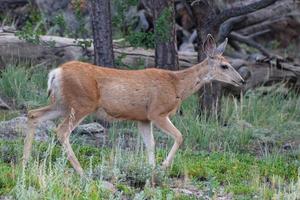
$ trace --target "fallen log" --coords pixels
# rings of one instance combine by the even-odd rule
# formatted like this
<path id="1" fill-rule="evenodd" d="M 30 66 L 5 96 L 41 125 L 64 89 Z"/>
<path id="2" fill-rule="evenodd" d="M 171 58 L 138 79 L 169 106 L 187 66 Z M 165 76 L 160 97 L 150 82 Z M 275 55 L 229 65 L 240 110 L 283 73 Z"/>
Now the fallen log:
<path id="1" fill-rule="evenodd" d="M 272 5 L 268 7 L 249 14 L 242 16 L 246 18 L 245 19 L 234 26 L 232 30 L 237 31 L 248 27 L 254 25 L 261 23 L 267 20 L 276 19 L 277 19 L 290 13 L 294 11 L 297 11 L 297 2 L 293 0 L 281 0 L 283 1 L 278 1 Z"/>
<path id="2" fill-rule="evenodd" d="M 42 62 L 46 64 L 57 65 L 72 60 L 86 59 L 92 62 L 93 47 L 85 48 L 77 44 L 75 39 L 69 38 L 53 36 L 40 36 L 40 44 L 32 44 L 20 39 L 12 33 L 0 33 L 0 56 L 2 59 L 2 63 L 8 63 L 16 59 L 32 60 L 33 62 L 40 63 Z M 135 66 L 154 67 L 154 51 L 149 49 L 126 47 L 122 47 L 116 42 L 114 45 L 114 50 L 115 58 L 125 66 Z M 197 54 L 194 52 L 190 53 L 183 53 L 179 55 L 180 66 L 184 68 L 191 66 L 197 62 Z M 76 40 L 81 41 L 83 40 Z"/>

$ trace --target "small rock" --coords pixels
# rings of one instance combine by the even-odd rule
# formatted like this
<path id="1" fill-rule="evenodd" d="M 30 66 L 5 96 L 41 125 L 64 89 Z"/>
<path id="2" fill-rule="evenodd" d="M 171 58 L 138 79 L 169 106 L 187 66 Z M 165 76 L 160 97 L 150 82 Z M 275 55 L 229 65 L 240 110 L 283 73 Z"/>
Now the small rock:
<path id="1" fill-rule="evenodd" d="M 106 130 L 101 124 L 94 122 L 92 123 L 80 125 L 73 131 L 76 134 L 72 134 L 73 139 L 80 143 L 87 145 L 87 144 L 100 147 L 107 145 L 106 143 L 107 141 L 108 136 L 105 130 Z"/>
<path id="2" fill-rule="evenodd" d="M 197 198 L 198 199 L 202 198 L 203 199 L 207 199 L 203 196 L 205 196 L 203 192 L 199 190 L 198 191 L 196 190 L 191 190 L 184 188 L 174 188 L 173 191 L 175 191 L 177 193 L 182 193 L 188 196 L 192 196 Z"/>
<path id="3" fill-rule="evenodd" d="M 82 134 L 91 134 L 99 137 L 99 133 L 101 136 L 105 130 L 105 128 L 100 124 L 95 122 L 93 123 L 92 123 L 80 125 L 74 130 L 75 133 Z"/>
<path id="4" fill-rule="evenodd" d="M 253 125 L 248 122 L 244 120 L 240 120 L 236 123 L 243 129 L 248 129 L 253 128 Z"/>
<path id="5" fill-rule="evenodd" d="M 106 181 L 102 181 L 102 187 L 105 189 L 110 191 L 114 193 L 117 191 L 116 187 L 111 183 Z"/>

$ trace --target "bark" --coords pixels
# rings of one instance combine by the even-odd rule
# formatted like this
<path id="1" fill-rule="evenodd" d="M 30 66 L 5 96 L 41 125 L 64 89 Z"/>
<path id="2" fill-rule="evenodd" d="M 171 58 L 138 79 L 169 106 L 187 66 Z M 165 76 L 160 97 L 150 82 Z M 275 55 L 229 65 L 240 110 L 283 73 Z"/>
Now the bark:
<path id="1" fill-rule="evenodd" d="M 299 6 L 297 4 L 294 0 L 286 0 L 282 1 L 278 1 L 272 5 L 266 8 L 244 15 L 246 19 L 236 24 L 233 28 L 233 30 L 240 30 L 247 27 L 262 23 L 263 22 L 267 20 L 276 19 L 277 19 L 281 16 L 283 16 L 297 10 Z"/>
<path id="2" fill-rule="evenodd" d="M 278 1 L 271 5 L 266 8 L 244 15 L 236 17 L 231 18 L 226 21 L 221 25 L 219 33 L 219 40 L 222 41 L 229 36 L 230 32 L 235 31 L 242 33 L 246 36 L 251 35 L 252 38 L 268 34 L 269 35 L 271 34 L 270 38 L 276 38 L 278 41 L 277 33 L 278 31 L 287 33 L 286 29 L 293 30 L 292 25 L 287 25 L 291 20 L 291 24 L 296 21 L 295 19 L 299 13 L 299 5 L 295 1 L 291 0 L 285 0 L 283 1 Z M 283 30 L 281 30 L 276 31 L 275 24 L 280 23 L 280 27 L 283 27 Z M 288 16 L 294 16 L 292 20 L 288 19 Z M 272 31 L 275 33 L 277 34 L 272 35 Z"/>
<path id="3" fill-rule="evenodd" d="M 114 66 L 114 60 L 112 40 L 111 16 L 110 5 L 110 0 L 91 0 L 91 4 L 90 5 L 93 34 L 94 46 L 94 63 L 97 65 L 112 67 Z"/>
<path id="4" fill-rule="evenodd" d="M 178 70 L 179 65 L 178 64 L 176 35 L 175 30 L 175 7 L 174 0 L 152 0 L 152 10 L 155 24 L 154 28 L 155 38 L 155 66 L 165 69 L 174 70 Z"/>
<path id="5" fill-rule="evenodd" d="M 233 17 L 235 17 L 243 15 L 254 12 L 258 10 L 262 9 L 269 6 L 273 4 L 279 0 L 259 0 L 244 6 L 235 7 L 226 9 L 221 12 L 215 20 L 214 24 L 215 23 L 218 25 L 220 25 L 225 21 Z"/>
<path id="6" fill-rule="evenodd" d="M 212 34 L 215 39 L 219 30 L 215 26 L 211 26 L 213 18 L 217 13 L 218 11 L 215 6 L 214 1 L 207 1 L 205 0 L 200 2 L 194 3 L 192 7 L 192 11 L 196 25 L 198 41 L 198 61 L 199 63 L 205 59 L 206 57 L 202 47 L 205 40 L 208 34 Z M 210 117 L 213 113 L 216 114 L 220 112 L 220 105 L 219 107 L 221 96 L 221 84 L 218 82 L 212 82 L 212 83 L 204 85 L 203 89 L 198 92 L 199 100 L 199 113 L 206 113 L 204 114 Z"/>
<path id="7" fill-rule="evenodd" d="M 247 5 L 239 6 L 227 9 L 222 10 L 220 11 L 216 5 L 215 1 L 201 0 L 197 0 L 193 1 L 189 1 L 192 8 L 192 12 L 196 23 L 196 27 L 198 35 L 198 60 L 199 62 L 205 59 L 205 55 L 202 49 L 202 46 L 207 34 L 212 34 L 217 41 L 219 40 L 218 36 L 221 36 L 222 41 L 230 32 L 235 23 L 241 22 L 243 20 L 242 18 L 234 19 L 221 28 L 220 27 L 225 21 L 235 17 L 247 14 L 266 7 L 276 2 L 278 0 L 262 0 L 256 1 Z M 220 104 L 222 85 L 218 82 L 213 82 L 212 84 L 204 86 L 203 91 L 199 91 L 199 95 L 200 113 L 204 110 L 206 114 L 210 115 L 214 112 L 217 116 L 220 111 Z M 219 32 L 220 29 L 221 35 Z"/>

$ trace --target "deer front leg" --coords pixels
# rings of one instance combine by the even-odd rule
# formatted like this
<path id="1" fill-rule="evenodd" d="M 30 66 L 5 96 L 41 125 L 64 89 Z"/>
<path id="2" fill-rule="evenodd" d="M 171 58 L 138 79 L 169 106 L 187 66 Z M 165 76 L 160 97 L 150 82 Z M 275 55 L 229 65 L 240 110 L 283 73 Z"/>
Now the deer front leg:
<path id="1" fill-rule="evenodd" d="M 76 111 L 73 112 L 75 113 L 70 113 L 70 114 L 66 116 L 62 123 L 58 126 L 57 133 L 58 139 L 62 145 L 66 152 L 67 156 L 68 159 L 75 170 L 80 176 L 83 176 L 84 174 L 83 170 L 78 160 L 75 155 L 73 150 L 70 144 L 69 137 L 71 133 L 80 123 L 84 118 L 86 116 L 90 113 L 89 112 L 83 113 L 76 113 Z"/>
<path id="2" fill-rule="evenodd" d="M 154 168 L 155 168 L 155 142 L 152 129 L 152 125 L 151 122 L 138 122 L 138 126 L 139 132 L 142 136 L 143 140 L 145 144 L 148 156 L 148 161 L 150 165 Z"/>
<path id="3" fill-rule="evenodd" d="M 166 168 L 170 166 L 172 162 L 176 152 L 182 143 L 183 142 L 183 138 L 181 133 L 180 132 L 172 123 L 168 117 L 158 117 L 153 120 L 154 124 L 164 132 L 169 135 L 173 137 L 175 141 L 167 157 L 163 162 L 162 164 L 164 168 Z"/>

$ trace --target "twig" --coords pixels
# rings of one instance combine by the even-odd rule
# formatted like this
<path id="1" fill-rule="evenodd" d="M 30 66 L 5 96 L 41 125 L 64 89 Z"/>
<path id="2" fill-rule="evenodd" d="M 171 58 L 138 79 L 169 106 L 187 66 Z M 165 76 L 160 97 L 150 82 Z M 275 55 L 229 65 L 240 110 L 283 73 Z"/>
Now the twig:
<path id="1" fill-rule="evenodd" d="M 256 38 L 257 37 L 265 34 L 271 32 L 271 30 L 270 29 L 266 29 L 261 31 L 248 35 L 248 37 L 252 38 Z"/>

